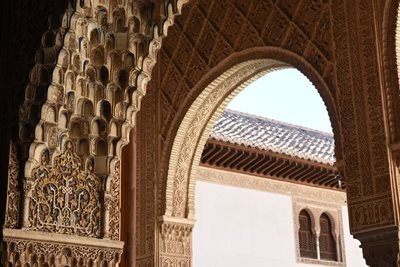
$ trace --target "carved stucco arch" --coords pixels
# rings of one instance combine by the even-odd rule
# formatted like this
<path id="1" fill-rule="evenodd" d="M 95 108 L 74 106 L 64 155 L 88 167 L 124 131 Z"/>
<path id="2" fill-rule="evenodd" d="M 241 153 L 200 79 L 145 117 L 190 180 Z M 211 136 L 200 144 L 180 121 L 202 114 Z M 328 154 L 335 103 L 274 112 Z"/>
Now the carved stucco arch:
<path id="1" fill-rule="evenodd" d="M 289 51 L 307 63 L 303 66 L 290 62 L 290 58 L 274 58 L 295 66 L 306 75 L 316 71 L 330 93 L 320 92 L 330 112 L 332 126 L 335 132 L 337 166 L 346 179 L 350 224 L 351 231 L 361 240 L 368 243 L 372 239 L 366 239 L 368 229 L 380 229 L 396 236 L 397 232 L 391 228 L 397 221 L 397 186 L 391 187 L 393 176 L 390 155 L 387 150 L 388 136 L 386 106 L 381 68 L 382 50 L 377 49 L 377 39 L 382 26 L 382 19 L 385 2 L 377 1 L 373 2 L 323 1 L 324 5 L 312 8 L 306 4 L 317 5 L 323 2 L 293 1 L 263 1 L 253 5 L 252 2 L 234 1 L 198 1 L 191 2 L 185 6 L 182 15 L 176 18 L 176 23 L 170 28 L 169 35 L 164 42 L 158 58 L 159 70 L 158 88 L 151 87 L 160 92 L 158 115 L 161 119 L 158 133 L 161 145 L 159 189 L 161 193 L 157 194 L 158 215 L 177 215 L 183 218 L 192 218 L 193 214 L 189 207 L 194 205 L 187 194 L 194 190 L 188 183 L 178 195 L 179 211 L 174 211 L 173 179 L 167 179 L 175 176 L 171 170 L 170 157 L 180 125 L 191 106 L 202 91 L 208 85 L 228 68 L 247 60 L 233 59 L 234 55 L 248 49 L 255 49 L 263 47 L 273 47 Z M 232 61 L 226 68 L 213 73 L 220 63 L 225 61 Z M 318 89 L 322 88 L 312 76 L 308 75 Z M 306 29 L 303 26 L 314 20 L 314 32 L 309 24 Z M 326 28 L 326 34 L 310 34 Z M 189 181 L 188 174 L 183 180 Z M 172 218 L 164 218 L 165 223 Z M 188 162 L 194 159 L 188 156 Z M 316 12 L 311 14 L 309 8 Z M 186 224 L 194 222 L 189 219 Z M 181 205 L 182 199 L 187 202 Z M 371 214 L 371 209 L 377 212 Z"/>
<path id="2" fill-rule="evenodd" d="M 315 1 L 309 6 L 307 1 L 293 1 L 282 3 L 266 1 L 260 2 L 222 1 L 210 3 L 206 1 L 193 1 L 184 7 L 182 15 L 177 17 L 174 26 L 170 28 L 169 35 L 164 41 L 157 63 L 161 68 L 159 72 L 161 97 L 161 116 L 163 120 L 160 127 L 160 134 L 163 141 L 162 145 L 161 188 L 165 185 L 169 164 L 168 160 L 179 125 L 190 105 L 203 89 L 228 68 L 249 59 L 262 58 L 273 58 L 295 66 L 304 73 L 311 73 L 321 78 L 309 77 L 317 88 L 326 88 L 319 91 L 325 100 L 332 119 L 331 123 L 334 129 L 338 129 L 338 119 L 336 109 L 336 82 L 334 60 L 334 50 L 331 15 L 332 10 L 327 1 Z M 157 200 L 160 204 L 158 214 L 163 215 L 166 209 L 164 196 Z M 265 47 L 276 50 L 268 56 L 262 52 Z M 339 163 L 343 154 L 338 145 L 336 153 Z M 341 134 L 336 133 L 337 144 L 341 143 Z M 216 15 L 220 10 L 225 10 L 223 17 Z M 310 25 L 310 20 L 314 22 L 307 30 L 304 25 Z M 248 51 L 247 59 L 243 51 Z M 302 19 L 308 20 L 303 25 Z M 167 214 L 171 214 L 170 207 Z M 291 56 L 284 52 L 290 52 Z M 219 63 L 226 61 L 224 65 Z"/>
<path id="3" fill-rule="evenodd" d="M 387 135 L 387 141 L 390 148 L 388 152 L 390 160 L 390 168 L 394 177 L 399 176 L 400 160 L 399 146 L 400 138 L 400 118 L 400 97 L 399 93 L 400 75 L 400 1 L 396 0 L 387 0 L 382 4 L 382 14 L 379 13 L 379 5 L 375 5 L 375 16 L 377 16 L 376 26 L 378 34 L 377 40 L 378 46 L 378 54 L 381 53 L 379 59 L 383 67 L 380 74 L 381 82 L 384 86 L 382 91 L 383 97 L 383 104 L 385 116 L 385 123 Z M 393 194 L 396 198 L 395 205 L 399 205 L 399 191 L 400 185 L 398 181 L 392 185 L 394 186 Z"/>
<path id="4" fill-rule="evenodd" d="M 378 48 L 378 52 L 381 56 L 379 59 L 383 67 L 380 74 L 381 76 L 381 81 L 385 88 L 383 91 L 384 102 L 383 102 L 386 115 L 386 120 L 388 137 L 388 141 L 393 144 L 397 143 L 400 139 L 399 126 L 399 121 L 400 113 L 399 108 L 400 104 L 400 100 L 398 92 L 399 88 L 400 45 L 400 21 L 399 17 L 400 3 L 398 0 L 388 0 L 380 3 L 381 7 L 377 4 L 375 7 L 375 15 L 378 19 L 375 23 L 378 35 L 377 38 Z M 379 8 L 381 8 L 381 14 Z"/>
<path id="5" fill-rule="evenodd" d="M 192 89 L 199 94 L 186 112 L 178 127 L 169 156 L 168 173 L 166 180 L 166 205 L 165 216 L 187 218 L 191 220 L 195 220 L 194 205 L 194 193 L 197 171 L 203 149 L 214 124 L 232 98 L 252 82 L 269 72 L 281 69 L 297 67 L 316 85 L 326 104 L 332 125 L 338 125 L 335 104 L 329 93 L 329 89 L 323 79 L 309 63 L 297 55 L 282 48 L 265 47 L 261 48 L 250 49 L 231 55 L 229 59 L 222 62 L 207 74 L 207 79 L 217 77 L 202 90 L 203 79 Z M 340 129 L 334 126 L 335 139 L 337 151 L 341 151 L 340 144 Z"/>

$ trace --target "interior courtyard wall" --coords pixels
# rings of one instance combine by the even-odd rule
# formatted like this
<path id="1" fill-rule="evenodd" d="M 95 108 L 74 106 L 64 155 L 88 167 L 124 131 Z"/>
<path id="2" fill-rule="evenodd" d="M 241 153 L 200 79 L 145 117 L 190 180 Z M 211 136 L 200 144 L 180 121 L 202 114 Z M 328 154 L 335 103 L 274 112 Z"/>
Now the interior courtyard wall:
<path id="1" fill-rule="evenodd" d="M 275 180 L 271 178 L 260 178 L 255 176 L 237 173 L 233 171 L 220 170 L 202 166 L 198 172 L 196 182 L 196 222 L 193 232 L 193 266 L 211 266 L 215 264 L 219 266 L 341 266 L 366 267 L 358 241 L 351 236 L 348 225 L 348 217 L 345 192 L 343 192 Z M 318 262 L 310 263 L 310 260 L 299 258 L 297 231 L 298 224 L 296 216 L 304 208 L 311 212 L 314 221 L 323 212 L 329 213 L 334 219 L 335 231 L 340 237 L 340 242 L 339 262 Z"/>

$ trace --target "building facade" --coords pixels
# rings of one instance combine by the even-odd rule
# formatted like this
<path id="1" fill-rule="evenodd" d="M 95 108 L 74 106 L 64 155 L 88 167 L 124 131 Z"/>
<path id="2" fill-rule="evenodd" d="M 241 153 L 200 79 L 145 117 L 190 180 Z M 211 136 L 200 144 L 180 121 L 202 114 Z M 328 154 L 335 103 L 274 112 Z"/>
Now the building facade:
<path id="1" fill-rule="evenodd" d="M 345 183 L 334 167 L 334 144 L 332 135 L 314 130 L 239 112 L 226 110 L 218 119 L 207 142 L 201 158 L 201 164 L 196 179 L 195 201 L 196 221 L 193 232 L 193 266 L 320 266 L 366 266 L 359 244 L 350 234 L 348 226 L 348 219 L 345 190 Z"/>
<path id="2" fill-rule="evenodd" d="M 371 266 L 398 266 L 399 242 L 399 193 L 398 182 L 400 126 L 397 59 L 397 16 L 399 4 L 397 0 L 306 1 L 166 0 L 96 0 L 35 1 L 1 1 L 1 19 L 0 162 L 1 192 L 0 211 L 2 264 L 8 266 L 34 266 L 39 264 L 51 266 L 118 266 L 190 266 L 192 261 L 192 232 L 195 215 L 194 191 L 201 154 L 213 124 L 231 98 L 251 81 L 272 70 L 291 67 L 297 68 L 312 81 L 326 104 L 334 132 L 336 167 L 345 181 L 351 233 L 360 241 L 367 264 Z"/>

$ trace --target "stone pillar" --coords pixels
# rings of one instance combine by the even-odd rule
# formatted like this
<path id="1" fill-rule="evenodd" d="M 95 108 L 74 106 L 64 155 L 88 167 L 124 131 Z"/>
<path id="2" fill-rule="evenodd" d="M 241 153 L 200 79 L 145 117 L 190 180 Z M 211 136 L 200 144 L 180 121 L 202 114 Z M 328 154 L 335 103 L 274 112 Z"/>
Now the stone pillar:
<path id="1" fill-rule="evenodd" d="M 382 38 L 382 17 L 386 1 L 354 1 L 336 0 L 332 6 L 334 37 L 336 41 L 337 79 L 336 91 L 338 96 L 338 112 L 341 119 L 341 131 L 343 150 L 337 154 L 344 164 L 341 171 L 346 183 L 347 200 L 349 213 L 350 229 L 354 237 L 360 240 L 364 258 L 370 267 L 398 266 L 399 238 L 399 193 L 398 178 L 389 146 L 393 141 L 390 136 L 391 114 L 386 105 L 397 101 L 386 98 L 387 84 L 385 84 L 386 74 L 383 66 L 385 59 L 382 54 L 382 48 L 386 45 Z"/>
<path id="2" fill-rule="evenodd" d="M 188 267 L 192 266 L 192 232 L 194 221 L 185 218 L 181 218 L 162 216 L 159 221 L 158 234 L 158 247 L 159 251 L 158 256 L 158 266 L 179 267 Z"/>

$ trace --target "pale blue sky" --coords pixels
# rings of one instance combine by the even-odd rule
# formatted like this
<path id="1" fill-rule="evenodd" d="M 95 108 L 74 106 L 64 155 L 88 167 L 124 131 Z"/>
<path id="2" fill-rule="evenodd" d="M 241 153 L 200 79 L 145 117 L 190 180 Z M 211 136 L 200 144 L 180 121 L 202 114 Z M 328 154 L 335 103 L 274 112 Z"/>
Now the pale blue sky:
<path id="1" fill-rule="evenodd" d="M 317 90 L 311 82 L 299 71 L 295 69 L 287 69 L 285 70 L 275 71 L 266 75 L 252 83 L 230 102 L 227 108 L 282 121 L 315 129 L 326 132 L 332 133 L 331 125 L 325 105 Z"/>

